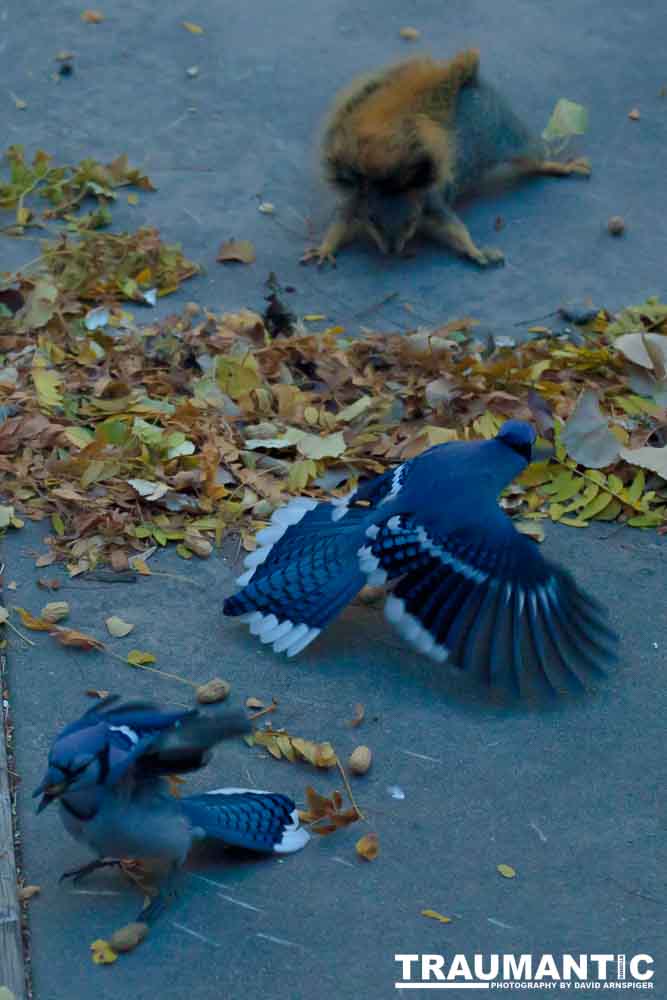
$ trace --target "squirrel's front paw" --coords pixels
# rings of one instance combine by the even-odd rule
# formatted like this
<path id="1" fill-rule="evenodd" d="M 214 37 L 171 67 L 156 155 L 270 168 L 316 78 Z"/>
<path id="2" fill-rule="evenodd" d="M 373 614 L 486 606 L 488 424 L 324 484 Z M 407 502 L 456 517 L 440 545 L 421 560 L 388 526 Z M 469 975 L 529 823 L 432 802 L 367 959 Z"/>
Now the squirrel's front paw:
<path id="1" fill-rule="evenodd" d="M 580 158 L 567 161 L 566 166 L 571 174 L 578 174 L 584 176 L 590 176 L 592 171 L 591 163 L 586 158 Z"/>
<path id="2" fill-rule="evenodd" d="M 479 256 L 475 257 L 475 261 L 480 267 L 499 266 L 503 266 L 505 262 L 505 257 L 502 251 L 496 248 L 488 247 L 484 247 L 479 250 Z"/>
<path id="3" fill-rule="evenodd" d="M 335 254 L 328 250 L 325 245 L 307 250 L 300 259 L 300 264 L 308 264 L 314 260 L 319 268 L 323 267 L 327 263 L 336 268 L 336 261 Z"/>

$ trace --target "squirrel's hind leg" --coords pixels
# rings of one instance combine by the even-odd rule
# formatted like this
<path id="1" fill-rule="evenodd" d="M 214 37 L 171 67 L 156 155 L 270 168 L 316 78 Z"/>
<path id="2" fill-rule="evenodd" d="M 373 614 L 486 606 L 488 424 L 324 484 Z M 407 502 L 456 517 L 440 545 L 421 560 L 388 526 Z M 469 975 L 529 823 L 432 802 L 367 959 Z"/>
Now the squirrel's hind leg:
<path id="1" fill-rule="evenodd" d="M 513 159 L 512 166 L 519 176 L 541 175 L 550 176 L 567 176 L 575 174 L 585 176 L 591 176 L 591 163 L 586 159 L 582 158 L 563 161 L 526 157 Z"/>

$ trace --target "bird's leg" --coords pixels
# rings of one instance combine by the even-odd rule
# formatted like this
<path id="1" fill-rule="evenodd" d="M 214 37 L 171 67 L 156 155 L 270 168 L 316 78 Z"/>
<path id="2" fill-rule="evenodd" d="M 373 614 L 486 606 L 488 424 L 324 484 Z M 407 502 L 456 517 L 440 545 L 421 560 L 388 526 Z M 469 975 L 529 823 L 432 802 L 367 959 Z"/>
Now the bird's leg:
<path id="1" fill-rule="evenodd" d="M 180 867 L 179 862 L 174 862 L 171 866 L 164 882 L 157 893 L 148 904 L 143 907 L 137 917 L 137 922 L 142 922 L 152 926 L 163 913 L 171 902 L 177 895 L 176 888 L 176 882 Z"/>
<path id="2" fill-rule="evenodd" d="M 94 871 L 101 868 L 106 867 L 120 866 L 122 860 L 114 858 L 100 858 L 80 867 L 66 871 L 61 875 L 59 881 L 61 882 L 67 879 L 71 879 L 75 883 Z"/>
<path id="3" fill-rule="evenodd" d="M 407 195 L 411 203 L 410 213 L 396 240 L 394 249 L 397 255 L 402 254 L 407 244 L 413 237 L 418 230 L 424 213 L 426 198 L 424 192 L 411 191 Z"/>
<path id="4" fill-rule="evenodd" d="M 452 249 L 457 253 L 470 259 L 482 267 L 504 264 L 504 255 L 500 250 L 488 247 L 481 248 L 476 246 L 465 224 L 448 205 L 436 208 L 431 208 L 421 216 L 418 227 L 420 232 L 431 239 Z"/>

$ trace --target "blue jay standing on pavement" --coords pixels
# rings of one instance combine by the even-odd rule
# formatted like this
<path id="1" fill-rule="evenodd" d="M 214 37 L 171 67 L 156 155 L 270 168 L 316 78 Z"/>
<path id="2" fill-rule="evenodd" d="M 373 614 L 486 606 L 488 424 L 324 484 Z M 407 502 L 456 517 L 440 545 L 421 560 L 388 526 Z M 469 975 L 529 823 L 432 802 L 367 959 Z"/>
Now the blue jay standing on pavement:
<path id="1" fill-rule="evenodd" d="M 198 770 L 208 762 L 213 747 L 223 739 L 250 731 L 250 722 L 240 713 L 193 710 L 163 712 L 150 703 L 132 702 L 116 705 L 118 695 L 104 698 L 58 734 L 50 750 L 47 771 L 34 796 L 41 795 L 38 812 L 57 799 L 66 831 L 97 853 L 98 859 L 62 875 L 76 879 L 98 868 L 119 863 L 121 859 L 132 858 L 157 862 L 169 868 L 168 890 L 194 842 L 210 838 L 225 844 L 263 853 L 288 854 L 302 849 L 311 837 L 300 825 L 294 802 L 284 794 L 228 788 L 180 798 L 170 796 L 165 776 Z M 147 923 L 156 919 L 167 899 L 163 890 L 137 918 Z"/>
<path id="2" fill-rule="evenodd" d="M 536 433 L 526 422 L 507 420 L 493 440 L 441 444 L 360 486 L 346 497 L 325 503 L 301 497 L 274 512 L 270 525 L 257 534 L 258 548 L 245 559 L 246 572 L 237 581 L 243 589 L 225 601 L 224 614 L 241 617 L 262 642 L 292 657 L 304 649 L 365 585 L 397 581 L 385 603 L 385 617 L 416 648 L 439 663 L 447 660 L 490 685 L 523 692 L 582 688 L 616 658 L 618 640 L 599 604 L 581 590 L 567 572 L 544 559 L 533 541 L 518 532 L 496 501 L 500 492 L 532 462 Z"/>

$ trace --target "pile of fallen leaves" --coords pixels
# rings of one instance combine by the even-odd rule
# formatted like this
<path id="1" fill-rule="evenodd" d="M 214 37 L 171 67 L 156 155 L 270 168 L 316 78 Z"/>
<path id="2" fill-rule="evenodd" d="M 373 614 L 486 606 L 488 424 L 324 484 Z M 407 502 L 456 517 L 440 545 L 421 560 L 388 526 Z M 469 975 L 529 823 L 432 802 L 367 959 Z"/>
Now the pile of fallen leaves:
<path id="1" fill-rule="evenodd" d="M 475 322 L 466 319 L 405 336 L 372 332 L 350 340 L 339 327 L 310 332 L 297 322 L 288 336 L 272 337 L 261 315 L 247 311 L 219 316 L 201 312 L 195 304 L 159 324 L 139 326 L 108 293 L 108 278 L 98 274 L 97 284 L 58 281 L 68 270 L 54 271 L 47 255 L 45 272 L 36 277 L 16 276 L 0 285 L 0 468 L 6 505 L 0 508 L 0 527 L 19 527 L 23 518 L 51 520 L 50 559 L 67 559 L 70 574 L 78 574 L 109 560 L 115 569 L 127 569 L 129 560 L 175 541 L 181 557 L 204 556 L 230 531 L 240 531 L 246 548 L 252 548 L 252 533 L 292 494 L 326 496 L 352 488 L 361 477 L 375 475 L 439 442 L 493 436 L 505 418 L 537 419 L 542 434 L 555 443 L 555 458 L 532 466 L 503 501 L 508 508 L 534 520 L 546 517 L 579 527 L 600 519 L 644 527 L 663 525 L 667 515 L 667 306 L 654 300 L 613 317 L 602 311 L 571 340 L 537 327 L 523 345 L 497 347 L 475 338 Z"/>

